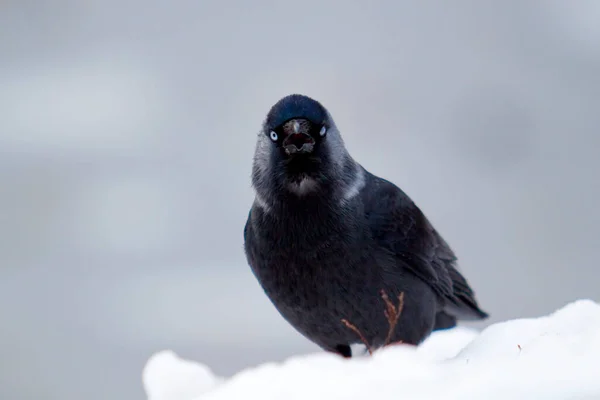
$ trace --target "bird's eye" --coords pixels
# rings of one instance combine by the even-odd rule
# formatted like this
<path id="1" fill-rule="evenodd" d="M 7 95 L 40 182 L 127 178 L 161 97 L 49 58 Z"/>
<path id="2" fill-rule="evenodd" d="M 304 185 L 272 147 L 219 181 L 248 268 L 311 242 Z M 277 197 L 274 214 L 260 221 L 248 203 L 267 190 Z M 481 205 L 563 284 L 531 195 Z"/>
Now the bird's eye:
<path id="1" fill-rule="evenodd" d="M 270 137 L 272 141 L 276 142 L 278 139 L 278 135 L 275 131 L 271 131 L 270 133 Z"/>
<path id="2" fill-rule="evenodd" d="M 324 126 L 323 125 L 319 133 L 321 137 L 325 136 L 326 132 L 327 132 L 327 128 Z"/>

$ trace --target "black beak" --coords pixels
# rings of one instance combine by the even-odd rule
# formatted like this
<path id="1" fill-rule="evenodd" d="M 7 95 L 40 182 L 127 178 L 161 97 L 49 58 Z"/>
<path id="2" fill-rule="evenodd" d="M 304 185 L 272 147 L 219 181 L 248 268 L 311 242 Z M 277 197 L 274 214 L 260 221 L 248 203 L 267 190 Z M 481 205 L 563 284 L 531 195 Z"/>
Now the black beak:
<path id="1" fill-rule="evenodd" d="M 283 142 L 283 147 L 285 151 L 288 155 L 297 154 L 304 154 L 311 153 L 314 149 L 315 141 L 309 134 L 305 133 L 293 133 L 288 136 Z"/>

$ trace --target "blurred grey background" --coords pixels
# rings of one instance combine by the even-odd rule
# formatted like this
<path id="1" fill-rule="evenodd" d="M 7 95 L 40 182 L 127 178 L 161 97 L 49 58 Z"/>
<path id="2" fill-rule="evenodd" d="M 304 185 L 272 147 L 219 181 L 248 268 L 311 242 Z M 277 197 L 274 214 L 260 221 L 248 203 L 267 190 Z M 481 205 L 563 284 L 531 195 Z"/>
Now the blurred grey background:
<path id="1" fill-rule="evenodd" d="M 297 92 L 317 98 L 330 109 L 353 155 L 367 168 L 396 182 L 416 201 L 458 253 L 464 271 L 493 321 L 546 314 L 580 297 L 600 300 L 598 267 L 600 133 L 600 1 L 557 1 L 392 1 L 296 2 L 91 0 L 51 1 L 3 0 L 0 9 L 0 399 L 142 399 L 141 370 L 150 354 L 169 347 L 183 356 L 206 363 L 218 373 L 229 375 L 249 365 L 319 350 L 281 320 L 248 270 L 242 248 L 242 230 L 253 196 L 249 179 L 255 136 L 269 107 L 286 94 Z"/>

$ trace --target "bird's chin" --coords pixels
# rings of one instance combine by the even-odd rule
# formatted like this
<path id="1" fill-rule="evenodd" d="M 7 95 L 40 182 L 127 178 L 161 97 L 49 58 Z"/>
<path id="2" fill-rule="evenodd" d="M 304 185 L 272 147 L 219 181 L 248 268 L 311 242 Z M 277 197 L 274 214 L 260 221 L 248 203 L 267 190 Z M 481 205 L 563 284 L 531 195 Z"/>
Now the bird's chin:
<path id="1" fill-rule="evenodd" d="M 303 196 L 316 191 L 319 187 L 321 179 L 323 165 L 321 159 L 317 156 L 313 154 L 296 154 L 285 159 L 283 166 L 285 173 L 286 186 L 290 192 L 299 196 Z"/>
<path id="2" fill-rule="evenodd" d="M 312 175 L 318 173 L 322 165 L 321 159 L 313 154 L 294 154 L 286 157 L 284 162 L 286 171 L 288 175 L 295 176 Z"/>

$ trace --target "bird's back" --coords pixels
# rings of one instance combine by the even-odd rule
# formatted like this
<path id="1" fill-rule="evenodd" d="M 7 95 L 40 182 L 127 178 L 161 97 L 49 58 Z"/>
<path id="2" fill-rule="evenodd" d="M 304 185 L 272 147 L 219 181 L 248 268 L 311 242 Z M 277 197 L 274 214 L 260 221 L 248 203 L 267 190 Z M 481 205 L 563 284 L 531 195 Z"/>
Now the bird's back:
<path id="1" fill-rule="evenodd" d="M 374 238 L 380 246 L 393 253 L 396 259 L 396 268 L 408 269 L 416 276 L 428 284 L 441 297 L 444 304 L 442 312 L 446 315 L 438 316 L 439 322 L 435 325 L 440 328 L 452 327 L 455 323 L 452 319 L 476 320 L 486 318 L 487 314 L 479 308 L 473 291 L 464 277 L 457 268 L 457 258 L 448 244 L 407 194 L 394 184 L 370 173 L 366 172 L 366 184 L 361 193 L 362 200 L 365 205 L 365 213 Z"/>

